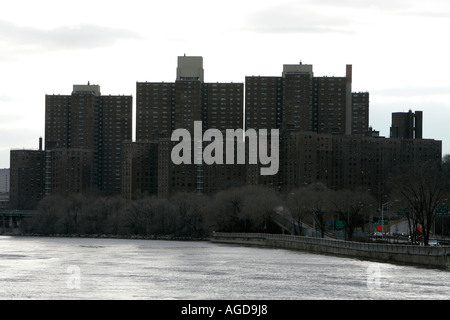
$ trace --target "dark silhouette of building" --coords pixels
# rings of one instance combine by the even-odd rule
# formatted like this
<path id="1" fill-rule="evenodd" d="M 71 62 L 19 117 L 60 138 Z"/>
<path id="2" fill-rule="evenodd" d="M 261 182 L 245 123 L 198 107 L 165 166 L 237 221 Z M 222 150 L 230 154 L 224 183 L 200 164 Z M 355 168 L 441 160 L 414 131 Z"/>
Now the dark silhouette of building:
<path id="1" fill-rule="evenodd" d="M 283 101 L 283 82 L 281 77 L 265 76 L 248 76 L 245 80 L 245 129 L 251 128 L 256 130 L 263 129 L 267 129 L 267 130 L 280 128 L 281 124 L 281 117 Z"/>
<path id="2" fill-rule="evenodd" d="M 313 73 L 313 66 L 301 63 L 297 65 L 283 65 L 282 77 L 266 76 L 256 76 L 246 77 L 246 95 L 245 100 L 246 128 L 274 128 L 334 134 L 365 134 L 368 130 L 369 104 L 369 96 L 368 92 L 358 93 L 352 93 L 352 65 L 346 65 L 346 75 L 342 77 L 315 77 Z"/>
<path id="3" fill-rule="evenodd" d="M 34 209 L 44 196 L 45 170 L 45 152 L 42 148 L 42 137 L 40 140 L 40 148 L 37 150 L 10 150 L 10 189 L 9 193 L 10 197 L 10 206 L 12 209 L 27 210 Z"/>
<path id="4" fill-rule="evenodd" d="M 245 128 L 264 129 L 278 128 L 282 130 L 280 153 L 280 171 L 274 176 L 260 176 L 259 171 L 260 165 L 183 165 L 174 165 L 170 158 L 170 152 L 176 143 L 165 138 L 154 146 L 154 153 L 158 153 L 158 167 L 156 171 L 156 160 L 153 170 L 158 172 L 158 186 L 152 190 L 163 196 L 167 196 L 178 191 L 213 193 L 225 188 L 228 180 L 231 186 L 240 183 L 270 185 L 283 192 L 314 182 L 321 182 L 333 189 L 342 189 L 363 188 L 370 191 L 380 199 L 386 190 L 386 181 L 394 176 L 402 166 L 418 161 L 441 161 L 441 141 L 429 139 L 422 139 L 416 134 L 414 139 L 407 137 L 385 138 L 379 136 L 379 132 L 369 127 L 369 92 L 350 93 L 351 100 L 347 100 L 351 79 L 351 68 L 347 67 L 347 77 L 312 77 L 312 67 L 307 65 L 285 65 L 282 77 L 255 76 L 246 77 L 245 96 Z M 233 122 L 224 115 L 218 118 L 224 126 L 220 126 L 213 120 L 206 120 L 207 124 L 222 130 Z M 211 116 L 206 110 L 218 110 L 210 102 L 203 104 L 203 113 L 196 118 L 205 120 L 205 114 Z M 225 110 L 231 110 L 229 101 L 220 106 Z M 419 123 L 421 113 L 416 112 L 417 119 L 415 125 L 421 130 Z M 226 92 L 226 84 L 216 84 Z M 314 124 L 315 119 L 320 119 L 320 126 Z M 345 133 L 350 123 L 351 134 Z M 350 104 L 350 121 L 347 117 Z M 211 92 L 206 95 L 212 97 Z"/>
<path id="5" fill-rule="evenodd" d="M 415 139 L 422 139 L 423 135 L 423 111 L 416 111 L 413 113 L 410 109 L 409 112 L 400 112 L 392 113 L 392 125 L 390 131 L 390 138 Z"/>
<path id="6" fill-rule="evenodd" d="M 46 194 L 72 192 L 74 187 L 64 183 L 65 175 L 56 174 L 62 167 L 73 171 L 70 173 L 76 175 L 73 180 L 79 182 L 79 187 L 74 190 L 98 189 L 107 194 L 121 194 L 122 142 L 132 139 L 132 96 L 116 95 L 101 96 L 99 85 L 88 85 L 74 85 L 72 95 L 46 95 L 45 148 L 48 153 L 47 158 Z M 67 167 L 68 163 L 59 163 L 59 161 L 65 162 L 73 158 L 89 162 L 85 163 L 72 161 L 73 167 Z M 60 187 L 66 184 L 66 188 Z M 65 158 L 70 155 L 70 159 Z"/>
<path id="7" fill-rule="evenodd" d="M 92 188 L 93 172 L 93 153 L 90 149 L 72 148 L 60 148 L 51 150 L 45 151 L 45 194 L 59 194 L 66 195 L 80 193 Z"/>
<path id="8" fill-rule="evenodd" d="M 346 65 L 345 77 L 314 77 L 312 65 L 302 64 L 284 65 L 281 76 L 246 76 L 245 83 L 224 83 L 204 82 L 203 57 L 179 56 L 175 82 L 136 82 L 136 141 L 132 141 L 132 96 L 102 96 L 98 85 L 74 85 L 72 95 L 46 95 L 45 150 L 40 139 L 40 150 L 11 150 L 10 196 L 13 207 L 32 208 L 46 195 L 57 193 L 66 194 L 83 192 L 90 189 L 98 189 L 109 195 L 120 194 L 129 200 L 148 195 L 169 196 L 177 192 L 187 192 L 211 194 L 232 186 L 247 184 L 265 184 L 283 193 L 314 182 L 321 182 L 333 189 L 365 188 L 381 199 L 384 194 L 387 181 L 406 164 L 427 160 L 441 161 L 441 141 L 422 138 L 422 112 L 393 113 L 390 138 L 379 137 L 379 132 L 369 127 L 369 92 L 352 92 L 352 65 Z M 172 160 L 172 149 L 179 142 L 170 140 L 175 129 L 185 129 L 194 137 L 196 121 L 201 121 L 200 133 L 202 137 L 206 129 L 217 129 L 226 137 L 227 129 L 268 129 L 279 129 L 279 171 L 274 175 L 260 175 L 261 164 L 239 163 L 208 164 L 204 162 L 175 164 Z M 209 142 L 203 141 L 191 150 L 191 159 L 202 152 Z M 245 159 L 249 160 L 250 152 L 246 144 Z"/>
<path id="9" fill-rule="evenodd" d="M 286 192 L 292 189 L 316 182 L 321 182 L 333 189 L 353 189 L 362 188 L 369 191 L 379 199 L 383 196 L 387 187 L 386 183 L 402 169 L 412 163 L 432 161 L 440 164 L 442 153 L 442 145 L 441 141 L 430 139 L 408 139 L 376 137 L 357 135 L 334 135 L 309 132 L 291 131 L 285 139 L 283 148 L 290 151 L 283 154 L 287 157 L 280 160 L 284 165 L 280 166 L 284 172 L 282 184 L 282 189 Z"/>
<path id="10" fill-rule="evenodd" d="M 352 95 L 352 114 L 351 119 L 352 123 L 351 132 L 352 134 L 361 135 L 367 135 L 369 131 L 369 92 L 353 92 Z"/>
<path id="11" fill-rule="evenodd" d="M 314 77 L 314 104 L 313 109 L 314 117 L 313 130 L 319 133 L 340 134 L 351 134 L 352 131 L 351 126 L 352 125 L 351 116 L 352 97 L 351 92 L 351 66 L 347 65 L 347 73 L 345 77 Z"/>
<path id="12" fill-rule="evenodd" d="M 121 175 L 122 179 L 122 196 L 127 199 L 133 199 L 148 195 L 156 195 L 158 192 L 158 188 L 161 187 L 160 182 L 158 182 L 158 172 L 160 171 L 158 165 L 159 157 L 158 159 L 159 141 L 144 141 L 130 142 L 124 142 L 122 150 L 122 171 Z"/>
<path id="13" fill-rule="evenodd" d="M 176 192 L 187 192 L 210 193 L 215 191 L 227 182 L 232 183 L 234 177 L 242 175 L 240 167 L 220 165 L 209 166 L 202 164 L 186 164 L 174 165 L 170 160 L 171 151 L 176 142 L 170 141 L 173 130 L 178 129 L 187 129 L 193 138 L 195 121 L 202 121 L 201 133 L 210 128 L 215 128 L 225 134 L 226 129 L 234 129 L 243 128 L 243 118 L 244 104 L 243 93 L 244 87 L 242 83 L 204 83 L 203 57 L 178 56 L 177 76 L 174 82 L 137 82 L 136 97 L 136 142 L 127 142 L 126 155 L 123 160 L 123 170 L 126 181 L 122 184 L 125 191 L 124 197 L 133 198 L 141 194 L 153 194 L 166 195 Z M 149 180 L 148 184 L 143 184 L 142 176 L 156 178 Z M 234 168 L 238 173 L 230 172 L 231 179 L 227 173 Z M 146 165 L 141 159 L 149 159 Z M 219 183 L 217 179 L 225 181 Z M 132 185 L 126 187 L 128 183 Z"/>

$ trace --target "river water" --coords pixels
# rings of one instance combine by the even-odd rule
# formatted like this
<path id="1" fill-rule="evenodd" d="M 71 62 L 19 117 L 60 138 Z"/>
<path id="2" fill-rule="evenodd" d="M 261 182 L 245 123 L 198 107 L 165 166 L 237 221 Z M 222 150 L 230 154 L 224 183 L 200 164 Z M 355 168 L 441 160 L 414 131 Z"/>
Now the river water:
<path id="1" fill-rule="evenodd" d="M 446 300 L 450 298 L 450 271 L 405 266 L 314 254 L 297 251 L 216 244 L 208 242 L 108 239 L 98 238 L 60 238 L 0 236 L 0 299 L 67 300 L 81 299 L 86 300 L 98 299 L 119 300 L 128 299 L 167 300 L 172 299 L 221 300 L 250 299 L 254 300 L 347 299 L 365 300 L 374 299 L 421 299 Z"/>

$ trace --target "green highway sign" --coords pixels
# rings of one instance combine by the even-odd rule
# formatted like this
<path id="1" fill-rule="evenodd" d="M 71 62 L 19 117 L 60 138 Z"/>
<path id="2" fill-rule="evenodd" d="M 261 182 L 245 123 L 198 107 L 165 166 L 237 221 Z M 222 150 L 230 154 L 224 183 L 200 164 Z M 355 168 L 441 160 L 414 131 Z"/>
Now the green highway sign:
<path id="1" fill-rule="evenodd" d="M 447 205 L 442 205 L 438 207 L 437 208 L 435 212 L 436 216 L 450 216 L 450 210 Z"/>
<path id="2" fill-rule="evenodd" d="M 336 227 L 337 229 L 341 229 L 345 228 L 345 224 L 344 221 L 336 221 Z"/>
<path id="3" fill-rule="evenodd" d="M 377 222 L 374 222 L 374 227 L 376 228 L 377 226 L 382 224 L 384 226 L 388 226 L 389 224 L 389 220 L 381 220 Z"/>

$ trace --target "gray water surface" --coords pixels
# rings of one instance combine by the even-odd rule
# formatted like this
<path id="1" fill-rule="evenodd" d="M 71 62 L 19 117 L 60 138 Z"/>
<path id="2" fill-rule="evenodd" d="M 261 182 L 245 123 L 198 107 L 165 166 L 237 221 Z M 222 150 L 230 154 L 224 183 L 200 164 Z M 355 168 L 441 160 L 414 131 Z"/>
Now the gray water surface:
<path id="1" fill-rule="evenodd" d="M 354 259 L 313 254 L 297 251 L 225 245 L 207 242 L 73 238 L 18 237 L 0 236 L 0 299 L 49 299 L 56 300 L 79 299 L 217 299 L 221 300 L 240 299 L 272 300 L 309 299 L 434 299 L 450 299 L 450 272 L 448 271 L 365 261 Z"/>

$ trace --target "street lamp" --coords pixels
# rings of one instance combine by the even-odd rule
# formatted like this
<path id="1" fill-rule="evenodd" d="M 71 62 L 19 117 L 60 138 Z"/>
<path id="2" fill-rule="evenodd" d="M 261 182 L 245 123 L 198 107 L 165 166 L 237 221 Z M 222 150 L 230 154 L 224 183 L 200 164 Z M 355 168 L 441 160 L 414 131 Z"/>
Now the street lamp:
<path id="1" fill-rule="evenodd" d="M 384 238 L 384 231 L 383 233 L 384 229 L 384 208 L 385 206 L 390 204 L 392 202 L 388 201 L 390 202 L 387 202 L 383 204 L 382 204 L 381 208 L 382 220 L 381 218 L 382 233 L 381 231 L 382 235 L 382 238 Z"/>
<path id="2" fill-rule="evenodd" d="M 394 201 L 389 201 L 381 205 L 382 221 L 381 220 L 382 230 L 383 232 L 384 230 L 384 207 L 392 204 L 392 202 L 397 202 L 400 200 L 392 200 Z M 382 231 L 382 233 L 382 237 L 383 239 L 384 235 Z"/>

